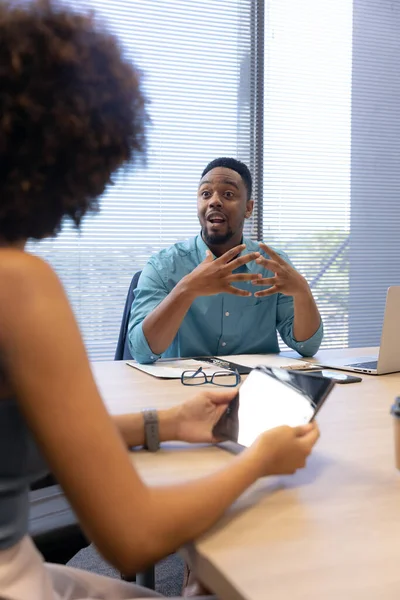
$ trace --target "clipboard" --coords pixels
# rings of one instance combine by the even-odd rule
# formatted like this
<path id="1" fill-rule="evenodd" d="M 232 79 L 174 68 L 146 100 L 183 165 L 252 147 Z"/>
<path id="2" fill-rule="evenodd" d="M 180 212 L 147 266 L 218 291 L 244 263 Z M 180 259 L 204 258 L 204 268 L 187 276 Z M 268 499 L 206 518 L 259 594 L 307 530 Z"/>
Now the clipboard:
<path id="1" fill-rule="evenodd" d="M 213 356 L 188 357 L 169 359 L 162 359 L 150 364 L 142 364 L 135 361 L 126 361 L 127 365 L 155 377 L 165 379 L 180 379 L 182 374 L 186 370 L 197 370 L 201 365 L 206 375 L 211 375 L 219 371 L 226 371 L 231 372 L 236 370 L 241 374 L 248 374 L 252 369 L 247 366 L 241 365 Z"/>

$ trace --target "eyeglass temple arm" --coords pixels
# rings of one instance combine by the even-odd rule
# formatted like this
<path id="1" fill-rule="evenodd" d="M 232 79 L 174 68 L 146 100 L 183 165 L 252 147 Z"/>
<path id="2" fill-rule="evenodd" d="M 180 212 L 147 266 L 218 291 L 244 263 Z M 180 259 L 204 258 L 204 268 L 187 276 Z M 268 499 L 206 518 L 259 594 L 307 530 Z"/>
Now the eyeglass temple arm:
<path id="1" fill-rule="evenodd" d="M 203 367 L 201 365 L 191 376 L 190 374 L 190 378 L 193 378 L 201 372 L 203 371 Z"/>

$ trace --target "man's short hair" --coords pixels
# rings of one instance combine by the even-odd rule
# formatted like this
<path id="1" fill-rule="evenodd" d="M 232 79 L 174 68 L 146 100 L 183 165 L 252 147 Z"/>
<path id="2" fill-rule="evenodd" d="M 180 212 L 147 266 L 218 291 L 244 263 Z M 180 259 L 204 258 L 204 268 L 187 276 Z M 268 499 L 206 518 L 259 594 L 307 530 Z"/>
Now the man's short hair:
<path id="1" fill-rule="evenodd" d="M 252 191 L 252 177 L 249 169 L 246 164 L 236 159 L 228 157 L 221 157 L 213 160 L 209 163 L 203 171 L 201 177 L 202 178 L 210 171 L 215 168 L 220 167 L 227 168 L 236 171 L 241 177 L 247 190 L 248 200 L 251 199 Z"/>

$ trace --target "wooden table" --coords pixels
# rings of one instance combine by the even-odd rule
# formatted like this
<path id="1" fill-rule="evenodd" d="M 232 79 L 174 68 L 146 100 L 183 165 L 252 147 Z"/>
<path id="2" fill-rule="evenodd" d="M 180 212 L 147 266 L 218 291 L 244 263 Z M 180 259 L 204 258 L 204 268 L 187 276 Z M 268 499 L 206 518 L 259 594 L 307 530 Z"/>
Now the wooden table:
<path id="1" fill-rule="evenodd" d="M 400 475 L 394 466 L 392 420 L 389 411 L 394 398 L 400 391 L 400 373 L 383 376 L 364 376 L 361 383 L 336 386 L 319 416 L 321 438 L 306 468 L 294 476 L 264 479 L 243 495 L 214 528 L 184 551 L 203 582 L 224 600 L 315 600 L 374 600 L 397 600 L 400 596 L 400 572 L 398 558 L 400 547 Z M 96 363 L 94 371 L 105 401 L 111 413 L 123 413 L 149 406 L 160 408 L 173 405 L 194 394 L 195 390 L 182 386 L 180 382 L 154 379 L 121 363 Z M 190 447 L 171 443 L 156 454 L 141 452 L 132 452 L 132 459 L 144 480 L 150 484 L 182 482 L 210 473 L 233 460 L 233 456 L 218 447 Z M 341 355 L 367 355 L 377 349 L 340 350 Z M 332 359 L 339 351 L 329 351 Z"/>

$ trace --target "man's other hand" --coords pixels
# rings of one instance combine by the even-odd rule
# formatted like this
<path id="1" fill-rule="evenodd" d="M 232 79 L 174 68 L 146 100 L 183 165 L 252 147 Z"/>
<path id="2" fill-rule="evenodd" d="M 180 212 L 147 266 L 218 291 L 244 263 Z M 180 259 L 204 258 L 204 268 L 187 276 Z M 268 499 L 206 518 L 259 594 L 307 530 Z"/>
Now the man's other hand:
<path id="1" fill-rule="evenodd" d="M 201 263 L 188 275 L 184 279 L 188 291 L 193 294 L 194 298 L 200 296 L 209 296 L 224 292 L 239 296 L 252 296 L 251 292 L 237 288 L 233 284 L 237 282 L 250 281 L 255 281 L 263 276 L 261 274 L 249 273 L 242 273 L 232 274 L 239 267 L 253 261 L 257 260 L 260 256 L 260 252 L 252 252 L 242 256 L 237 256 L 247 247 L 243 244 L 233 248 L 218 258 L 214 259 L 212 253 L 208 250 L 205 260 Z"/>

